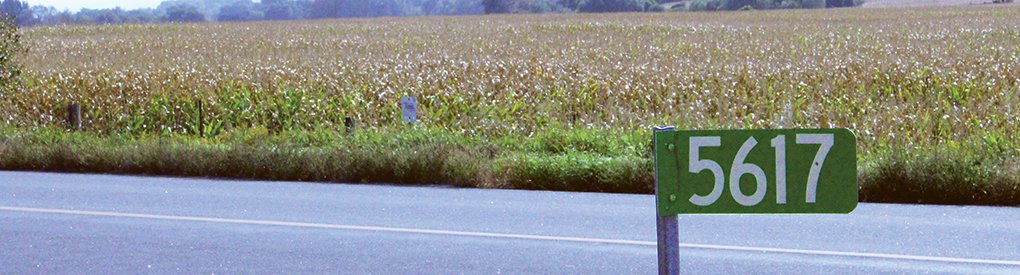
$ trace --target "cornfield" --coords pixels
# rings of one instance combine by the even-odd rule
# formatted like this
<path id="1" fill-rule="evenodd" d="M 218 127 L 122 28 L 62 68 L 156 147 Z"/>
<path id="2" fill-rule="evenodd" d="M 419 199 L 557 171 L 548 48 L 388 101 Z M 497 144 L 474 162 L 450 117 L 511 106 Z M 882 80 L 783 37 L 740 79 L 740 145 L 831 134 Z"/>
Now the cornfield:
<path id="1" fill-rule="evenodd" d="M 559 15 L 521 15 L 470 17 L 406 18 L 222 24 L 36 27 L 23 31 L 29 49 L 22 88 L 0 94 L 0 120 L 17 127 L 63 126 L 63 105 L 81 102 L 85 130 L 106 133 L 196 134 L 200 112 L 207 136 L 240 128 L 265 127 L 271 131 L 341 128 L 347 116 L 365 127 L 387 127 L 400 124 L 398 101 L 403 96 L 418 97 L 422 123 L 459 132 L 489 136 L 529 136 L 550 126 L 647 131 L 647 126 L 668 124 L 691 129 L 718 128 L 840 127 L 854 129 L 864 149 L 885 146 L 941 146 L 978 139 L 990 143 L 1018 144 L 1020 127 L 1020 8 L 965 8 L 865 10 L 855 9 L 763 12 Z"/>

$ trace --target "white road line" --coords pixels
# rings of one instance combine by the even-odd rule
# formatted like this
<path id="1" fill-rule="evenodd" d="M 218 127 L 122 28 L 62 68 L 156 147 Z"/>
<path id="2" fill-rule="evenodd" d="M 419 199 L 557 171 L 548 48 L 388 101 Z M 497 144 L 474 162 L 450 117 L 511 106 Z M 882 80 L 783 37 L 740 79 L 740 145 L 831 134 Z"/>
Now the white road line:
<path id="1" fill-rule="evenodd" d="M 441 230 L 387 227 L 327 224 L 278 221 L 217 218 L 111 212 L 53 209 L 0 206 L 0 211 L 57 214 L 93 216 L 183 221 L 278 226 L 310 228 L 407 233 L 470 237 L 478 237 L 535 240 L 608 244 L 618 244 L 656 247 L 658 243 L 651 241 L 645 241 L 555 236 L 530 235 Z M 924 261 L 932 262 L 1020 266 L 1020 261 L 998 260 L 906 255 L 875 253 L 842 252 L 834 251 L 793 249 L 757 247 L 681 243 L 679 247 L 686 248 L 735 251 L 834 256 L 897 260 Z"/>

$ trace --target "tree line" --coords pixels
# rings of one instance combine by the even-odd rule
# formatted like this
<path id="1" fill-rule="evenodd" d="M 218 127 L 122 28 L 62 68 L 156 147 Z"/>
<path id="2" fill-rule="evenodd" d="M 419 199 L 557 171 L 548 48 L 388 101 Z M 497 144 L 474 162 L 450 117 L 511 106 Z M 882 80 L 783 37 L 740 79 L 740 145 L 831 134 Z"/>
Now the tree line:
<path id="1" fill-rule="evenodd" d="M 809 9 L 826 8 L 849 7 L 860 5 L 863 0 L 691 0 L 685 10 L 694 11 L 708 11 L 731 10 L 752 10 L 775 9 L 797 9 L 804 8 Z"/>
<path id="2" fill-rule="evenodd" d="M 119 8 L 105 9 L 84 9 L 74 12 L 41 5 L 33 5 L 21 0 L 1 0 L 0 5 L 0 16 L 11 17 L 18 25 L 102 24 L 169 22 L 237 21 L 276 20 L 289 20 L 356 17 L 443 15 L 462 15 L 496 13 L 602 12 L 621 12 L 650 11 L 659 6 L 657 0 L 263 0 L 259 1 L 245 0 L 165 0 L 156 8 L 127 10 Z"/>
<path id="3" fill-rule="evenodd" d="M 18 25 L 97 24 L 172 22 L 235 21 L 316 19 L 321 18 L 430 15 L 480 14 L 484 12 L 481 0 L 263 0 L 259 1 L 245 0 L 165 0 L 155 8 L 127 10 L 122 8 L 102 9 L 92 9 L 86 8 L 79 11 L 59 10 L 53 7 L 40 5 L 33 5 L 21 0 L 1 0 L 0 5 L 0 16 L 9 17 Z"/>
<path id="4" fill-rule="evenodd" d="M 1 0 L 0 5 L 0 16 L 13 18 L 13 22 L 20 25 L 103 24 L 170 22 L 289 20 L 333 18 L 393 16 L 456 15 L 506 13 L 616 12 L 662 11 L 661 2 L 671 2 L 675 0 L 263 0 L 259 1 L 245 0 L 165 0 L 155 8 L 127 10 L 119 8 L 107 9 L 82 9 L 76 12 L 40 5 L 33 5 L 21 0 Z M 675 6 L 687 10 L 726 10 L 749 9 L 837 7 L 855 5 L 855 0 L 688 0 L 689 4 Z"/>

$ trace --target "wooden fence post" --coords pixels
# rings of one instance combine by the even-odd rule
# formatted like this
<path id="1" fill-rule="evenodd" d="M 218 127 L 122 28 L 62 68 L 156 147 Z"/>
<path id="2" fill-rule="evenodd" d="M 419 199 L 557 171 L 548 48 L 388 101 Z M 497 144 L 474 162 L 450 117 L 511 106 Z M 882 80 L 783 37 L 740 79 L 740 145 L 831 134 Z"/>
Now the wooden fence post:
<path id="1" fill-rule="evenodd" d="M 81 131 L 82 127 L 81 116 L 81 112 L 80 105 L 75 102 L 71 102 L 67 107 L 67 122 L 70 129 L 76 131 Z"/>
<path id="2" fill-rule="evenodd" d="M 344 121 L 345 131 L 346 129 L 346 134 L 353 134 L 355 130 L 356 126 L 356 121 L 354 118 L 350 117 L 345 117 Z"/>
<path id="3" fill-rule="evenodd" d="M 199 123 L 198 127 L 199 135 L 200 137 L 204 137 L 204 116 L 203 103 L 202 101 L 198 101 L 198 117 Z"/>

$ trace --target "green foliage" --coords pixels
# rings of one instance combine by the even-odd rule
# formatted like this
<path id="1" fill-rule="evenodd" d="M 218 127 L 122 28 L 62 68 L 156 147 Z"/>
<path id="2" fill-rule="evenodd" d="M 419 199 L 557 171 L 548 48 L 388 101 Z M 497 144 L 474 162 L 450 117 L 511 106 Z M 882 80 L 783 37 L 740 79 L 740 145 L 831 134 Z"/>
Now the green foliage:
<path id="1" fill-rule="evenodd" d="M 890 148 L 872 154 L 865 163 L 865 168 L 860 177 L 862 200 L 907 203 L 949 204 L 972 205 L 1020 205 L 1020 147 L 1016 147 L 1020 140 L 1015 139 L 1008 145 L 983 146 L 981 141 L 970 142 L 965 145 L 925 148 Z"/>
<path id="2" fill-rule="evenodd" d="M 202 22 L 206 21 L 206 16 L 199 12 L 197 8 L 189 5 L 179 5 L 168 8 L 164 17 L 164 20 L 168 22 Z"/>
<path id="3" fill-rule="evenodd" d="M 809 8 L 813 9 L 831 7 L 847 7 L 859 5 L 860 3 L 853 0 L 692 0 L 689 10 L 694 11 L 734 10 L 755 10 L 778 9 L 790 9 Z"/>
<path id="4" fill-rule="evenodd" d="M 524 189 L 596 192 L 631 193 L 649 193 L 654 192 L 650 169 L 652 166 L 648 159 L 633 157 L 608 157 L 597 155 L 581 153 L 570 153 L 553 155 L 543 154 L 515 154 L 496 160 L 493 164 L 501 179 L 512 187 Z"/>
<path id="5" fill-rule="evenodd" d="M 29 25 L 33 23 L 33 12 L 30 8 L 27 2 L 25 2 L 18 0 L 4 0 L 0 2 L 0 18 L 9 18 L 14 24 L 21 25 Z"/>
<path id="6" fill-rule="evenodd" d="M 622 135 L 614 132 L 552 128 L 535 137 L 509 137 L 499 140 L 488 140 L 435 128 L 416 127 L 408 129 L 382 128 L 347 134 L 321 129 L 273 133 L 262 127 L 234 129 L 212 138 L 201 139 L 186 135 L 100 135 L 47 127 L 25 130 L 0 126 L 0 170 L 23 170 L 217 177 L 280 180 L 348 182 L 382 182 L 408 184 L 448 184 L 469 187 L 650 194 L 653 190 L 653 173 L 650 149 L 636 140 L 650 138 L 645 132 Z M 862 155 L 860 198 L 866 202 L 1007 205 L 1020 205 L 1020 140 L 989 133 L 987 140 L 997 145 L 989 147 L 976 142 L 937 148 L 893 148 Z M 607 146 L 596 141 L 613 136 L 624 137 L 617 140 L 606 140 Z M 631 147 L 645 148 L 639 154 L 631 151 Z"/>
<path id="7" fill-rule="evenodd" d="M 264 9 L 264 20 L 289 20 L 306 18 L 309 12 L 308 6 L 300 2 L 292 0 L 264 0 L 260 2 Z"/>
<path id="8" fill-rule="evenodd" d="M 423 15 L 446 15 L 469 14 L 479 14 L 484 13 L 483 0 L 422 0 L 420 8 Z"/>
<path id="9" fill-rule="evenodd" d="M 847 7 L 857 6 L 859 4 L 855 3 L 855 0 L 854 0 L 826 0 L 825 2 L 825 6 L 826 8 Z"/>
<path id="10" fill-rule="evenodd" d="M 205 18 L 210 19 L 216 18 L 217 15 L 223 6 L 224 7 L 231 4 L 239 0 L 163 0 L 155 9 L 158 14 L 166 15 L 170 13 L 170 11 L 178 9 L 182 6 L 185 6 L 193 8 Z"/>
<path id="11" fill-rule="evenodd" d="M 779 4 L 778 8 L 783 9 L 797 9 L 801 8 L 801 1 L 799 0 L 784 0 Z"/>
<path id="12" fill-rule="evenodd" d="M 527 12 L 536 13 L 559 12 L 631 12 L 654 11 L 663 11 L 657 0 L 483 0 L 482 3 L 485 13 L 523 13 Z"/>
<path id="13" fill-rule="evenodd" d="M 569 190 L 615 192 L 651 192 L 648 159 L 636 156 L 621 156 L 579 152 L 544 152 L 533 148 L 556 148 L 558 145 L 516 145 L 548 142 L 525 139 L 490 141 L 432 128 L 366 130 L 351 134 L 341 134 L 327 130 L 291 131 L 273 134 L 264 128 L 235 129 L 213 138 L 201 139 L 185 135 L 154 136 L 150 135 L 120 135 L 104 136 L 84 132 L 70 133 L 58 128 L 42 128 L 26 131 L 0 127 L 0 169 L 117 173 L 143 173 L 147 174 L 265 179 L 358 182 L 384 182 L 414 184 L 453 184 L 472 187 L 539 188 L 536 184 L 551 176 L 550 190 Z M 605 133 L 598 134 L 578 132 L 574 140 L 589 140 L 588 135 L 609 136 Z M 571 136 L 570 131 L 559 130 L 560 135 Z"/>
<path id="14" fill-rule="evenodd" d="M 658 6 L 658 1 L 646 0 L 587 0 L 582 3 L 578 9 L 582 12 L 629 12 L 650 11 L 653 6 Z"/>
<path id="15" fill-rule="evenodd" d="M 476 14 L 485 13 L 548 13 L 581 12 L 664 12 L 659 0 L 266 0 L 257 2 L 250 0 L 165 0 L 155 9 L 124 10 L 119 8 L 107 9 L 83 9 L 74 13 L 44 6 L 28 7 L 26 3 L 15 0 L 3 0 L 0 13 L 15 15 L 17 23 L 21 25 L 41 24 L 48 25 L 73 24 L 112 24 L 166 22 L 199 22 L 207 20 L 228 21 L 285 20 L 315 18 L 332 18 L 397 16 Z M 750 6 L 755 9 L 792 8 L 802 7 L 800 0 L 695 0 L 690 10 L 702 11 L 717 10 L 735 10 Z M 826 7 L 841 7 L 858 5 L 860 0 L 823 0 Z M 687 10 L 686 5 L 677 5 L 674 10 Z M 816 0 L 812 0 L 810 7 L 816 7 Z"/>
<path id="16" fill-rule="evenodd" d="M 801 6 L 802 8 L 811 9 L 818 9 L 825 8 L 826 6 L 826 0 L 802 0 L 801 2 Z"/>
<path id="17" fill-rule="evenodd" d="M 263 18 L 262 12 L 256 4 L 249 0 L 241 0 L 225 6 L 220 9 L 216 18 L 219 21 L 250 21 L 259 20 Z"/>
<path id="18" fill-rule="evenodd" d="M 9 93 L 18 87 L 19 78 L 22 69 L 18 59 L 28 50 L 21 44 L 21 36 L 17 27 L 10 18 L 0 18 L 0 96 Z"/>
<path id="19" fill-rule="evenodd" d="M 721 10 L 723 1 L 719 0 L 692 0 L 692 1 L 689 7 L 689 11 L 712 11 Z"/>
<path id="20" fill-rule="evenodd" d="M 773 9 L 777 7 L 780 3 L 775 2 L 772 0 L 755 0 L 754 2 L 753 9 L 760 10 Z"/>
<path id="21" fill-rule="evenodd" d="M 207 20 L 228 21 L 285 20 L 315 18 L 332 18 L 394 16 L 446 15 L 492 13 L 552 13 L 575 12 L 656 12 L 665 11 L 659 0 L 267 0 L 255 2 L 251 0 L 165 0 L 155 9 L 124 10 L 120 8 L 104 9 L 82 9 L 76 12 L 60 11 L 53 7 L 41 6 L 29 7 L 27 3 L 17 0 L 3 0 L 0 4 L 0 13 L 15 17 L 15 23 L 20 25 L 103 24 L 114 24 L 168 22 L 199 22 Z M 736 10 L 749 6 L 754 9 L 797 8 L 804 6 L 799 0 L 694 0 L 691 10 L 699 11 L 720 10 Z M 861 0 L 824 0 L 824 7 L 843 7 L 859 5 Z M 809 7 L 821 7 L 819 2 L 811 0 Z M 673 10 L 687 10 L 685 5 L 677 5 Z"/>
<path id="22" fill-rule="evenodd" d="M 487 14 L 500 13 L 539 13 L 564 12 L 578 10 L 573 8 L 561 5 L 563 4 L 554 0 L 482 0 L 483 11 Z"/>
<path id="23" fill-rule="evenodd" d="M 315 0 L 310 7 L 311 12 L 310 14 L 311 18 L 335 18 L 358 17 L 395 16 L 403 15 L 403 6 L 396 0 Z"/>
<path id="24" fill-rule="evenodd" d="M 728 10 L 732 11 L 739 10 L 745 7 L 749 7 L 754 4 L 755 0 L 722 0 L 719 9 L 722 10 Z"/>

